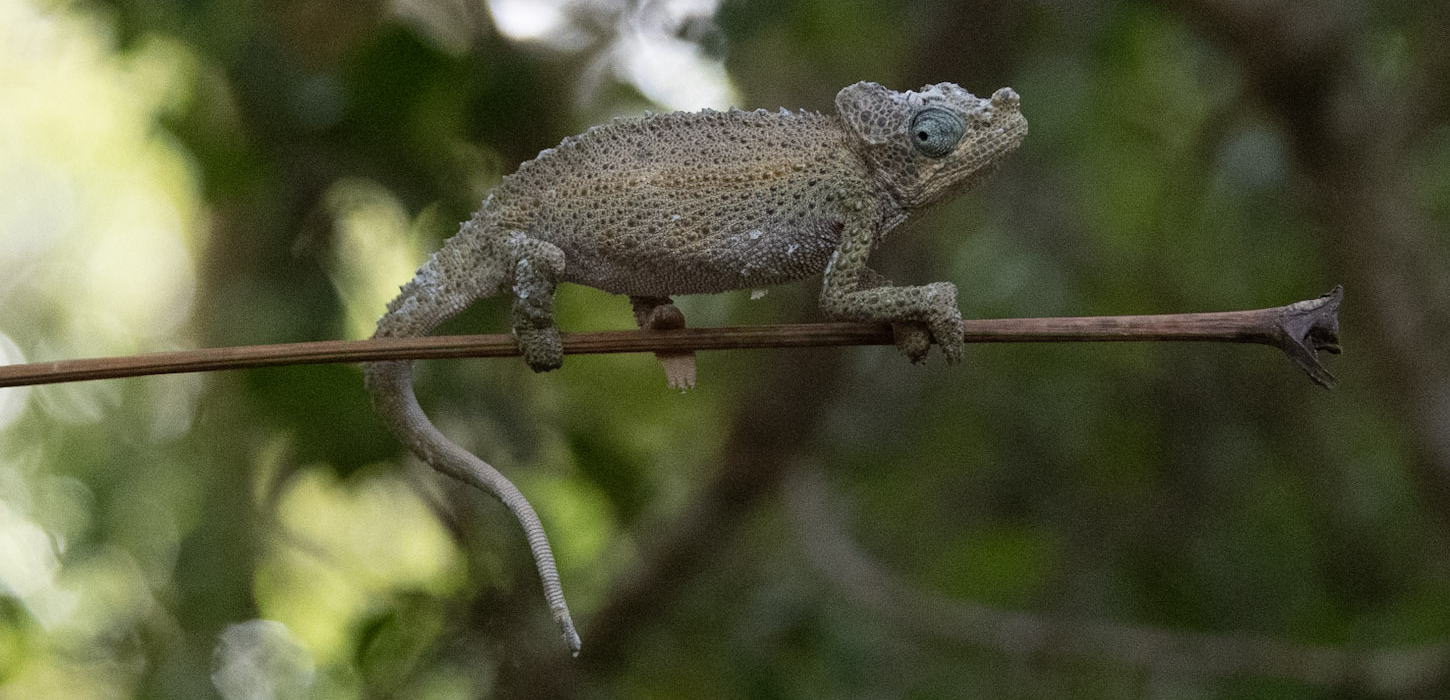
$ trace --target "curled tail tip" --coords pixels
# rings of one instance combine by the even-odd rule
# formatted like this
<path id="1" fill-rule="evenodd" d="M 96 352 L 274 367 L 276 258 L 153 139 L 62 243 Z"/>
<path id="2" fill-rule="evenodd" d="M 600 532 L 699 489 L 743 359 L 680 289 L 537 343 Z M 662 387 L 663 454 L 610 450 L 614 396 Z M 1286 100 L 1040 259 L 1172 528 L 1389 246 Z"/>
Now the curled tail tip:
<path id="1" fill-rule="evenodd" d="M 560 614 L 556 615 L 556 620 L 560 627 L 561 632 L 573 658 L 578 658 L 582 649 L 582 641 L 577 631 L 567 610 L 563 610 Z"/>

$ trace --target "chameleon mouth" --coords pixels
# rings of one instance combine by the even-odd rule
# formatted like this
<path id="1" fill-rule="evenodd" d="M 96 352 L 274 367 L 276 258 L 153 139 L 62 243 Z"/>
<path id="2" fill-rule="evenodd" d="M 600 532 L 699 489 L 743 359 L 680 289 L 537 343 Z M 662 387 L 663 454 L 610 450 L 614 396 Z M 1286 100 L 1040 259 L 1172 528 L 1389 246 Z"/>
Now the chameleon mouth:
<path id="1" fill-rule="evenodd" d="M 1020 98 L 1009 88 L 1004 88 L 993 95 L 992 102 L 998 102 L 1007 110 L 998 110 L 986 123 L 975 127 L 976 141 L 959 147 L 971 149 L 973 157 L 949 165 L 947 171 L 939 173 L 936 177 L 948 184 L 938 190 L 931 188 L 921 204 L 927 204 L 954 196 L 971 188 L 998 168 L 1006 155 L 1020 147 L 1028 132 L 1028 121 L 1015 109 Z"/>
<path id="2" fill-rule="evenodd" d="M 1028 122 L 1018 113 L 1014 113 L 1013 118 L 1009 120 L 1005 126 L 998 127 L 998 131 L 1008 140 L 1011 145 L 1008 150 L 1015 148 L 1022 143 L 1028 133 Z"/>
<path id="3" fill-rule="evenodd" d="M 1010 112 L 998 112 L 991 121 L 979 128 L 978 132 L 981 136 L 976 147 L 981 157 L 976 160 L 996 161 L 1003 155 L 1016 149 L 1021 145 L 1028 133 L 1028 121 L 1015 109 L 1017 96 L 1008 89 L 1003 89 L 1009 91 L 1010 107 L 1015 108 Z M 1003 92 L 999 89 L 998 96 Z M 994 101 L 998 98 L 995 94 Z"/>

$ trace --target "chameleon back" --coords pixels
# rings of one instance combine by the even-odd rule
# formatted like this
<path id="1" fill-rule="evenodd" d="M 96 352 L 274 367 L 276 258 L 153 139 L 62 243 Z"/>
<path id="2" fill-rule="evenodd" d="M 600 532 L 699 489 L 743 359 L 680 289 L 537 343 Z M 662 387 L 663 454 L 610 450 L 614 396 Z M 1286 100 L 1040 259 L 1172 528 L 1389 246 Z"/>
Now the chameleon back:
<path id="1" fill-rule="evenodd" d="M 587 284 L 610 292 L 644 296 L 715 292 L 779 284 L 818 274 L 826 265 L 846 219 L 876 207 L 866 164 L 849 145 L 849 136 L 839 118 L 807 112 L 707 111 L 696 113 L 674 113 L 617 121 L 588 130 L 546 151 L 500 183 L 479 217 L 502 232 L 517 231 L 560 247 L 567 260 L 563 281 Z"/>

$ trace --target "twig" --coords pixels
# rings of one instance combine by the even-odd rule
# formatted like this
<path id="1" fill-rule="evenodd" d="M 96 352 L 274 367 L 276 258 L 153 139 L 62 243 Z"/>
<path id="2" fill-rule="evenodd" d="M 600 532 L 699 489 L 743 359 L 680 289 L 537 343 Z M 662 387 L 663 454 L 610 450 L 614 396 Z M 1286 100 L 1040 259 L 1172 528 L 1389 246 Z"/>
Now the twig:
<path id="1" fill-rule="evenodd" d="M 1244 311 L 1153 315 L 964 320 L 967 342 L 1156 341 L 1207 341 L 1269 344 L 1280 348 L 1319 385 L 1331 388 L 1336 380 L 1317 360 L 1318 350 L 1339 353 L 1337 314 L 1343 288 L 1337 287 L 1324 296 L 1279 307 Z M 0 387 L 5 387 L 152 375 L 289 365 L 420 359 L 517 356 L 518 350 L 511 335 L 495 334 L 313 342 L 219 348 L 0 366 Z M 565 354 L 585 354 L 893 344 L 889 325 L 860 323 L 820 323 L 745 327 L 699 328 L 638 331 L 601 331 L 562 334 Z"/>

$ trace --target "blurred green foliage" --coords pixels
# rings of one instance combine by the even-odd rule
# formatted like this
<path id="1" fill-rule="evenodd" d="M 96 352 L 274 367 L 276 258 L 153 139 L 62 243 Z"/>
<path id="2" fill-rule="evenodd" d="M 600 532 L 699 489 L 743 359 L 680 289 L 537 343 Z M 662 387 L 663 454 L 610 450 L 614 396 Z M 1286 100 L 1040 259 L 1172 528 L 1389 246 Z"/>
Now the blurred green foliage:
<path id="1" fill-rule="evenodd" d="M 1450 423 L 1444 407 L 1444 306 L 1428 300 L 1416 324 L 1384 279 L 1444 293 L 1450 196 L 1447 90 L 1434 76 L 1450 24 L 1434 3 L 1326 4 L 1323 23 L 1277 25 L 1318 50 L 1303 61 L 1354 76 L 1368 106 L 1327 126 L 1303 117 L 1335 96 L 1273 82 L 1275 36 L 1253 34 L 1254 11 L 1215 13 L 1233 2 L 1007 3 L 406 0 L 351 3 L 0 0 L 0 274 L 0 354 L 7 362 L 361 336 L 396 286 L 517 163 L 598 121 L 651 109 L 782 106 L 828 111 L 837 88 L 867 78 L 900 89 L 953 80 L 982 95 L 1006 84 L 1020 91 L 1033 134 L 992 182 L 887 240 L 878 267 L 895 280 L 957 282 L 967 316 L 1149 313 L 1275 306 L 1348 283 L 1340 390 L 1326 394 L 1265 348 L 1196 345 L 972 346 L 965 367 L 909 367 L 888 348 L 703 354 L 700 390 L 672 395 L 650 356 L 577 357 L 546 377 L 504 360 L 421 363 L 418 394 L 442 430 L 513 477 L 547 522 L 585 639 L 586 659 L 571 666 L 553 635 L 518 529 L 501 507 L 419 467 L 370 412 L 355 366 L 312 366 L 0 391 L 0 695 L 8 697 L 458 697 L 573 694 L 595 697 L 1342 697 L 1400 690 L 1428 698 L 1450 693 L 1450 658 L 1439 645 L 1378 677 L 1320 677 L 1291 653 L 1274 672 L 1214 672 L 1218 659 L 1175 665 L 1114 649 L 1047 641 L 1028 650 L 962 629 L 931 608 L 1027 612 L 1067 637 L 1099 620 L 1148 632 L 1244 640 L 1243 656 L 1256 659 L 1256 640 L 1352 653 L 1450 642 Z M 824 473 L 839 538 L 871 556 L 866 587 L 799 524 L 799 480 L 756 492 L 741 484 L 702 488 L 743 454 L 775 473 Z M 811 282 L 750 302 L 747 293 L 680 300 L 693 326 L 815 319 Z M 568 330 L 630 327 L 627 303 L 587 288 L 561 290 L 560 321 Z M 643 613 L 610 619 L 605 649 L 590 649 L 592 622 L 638 580 L 653 582 Z M 651 563 L 705 511 L 703 563 L 660 571 Z M 821 400 L 782 407 L 783 449 L 742 439 L 753 413 L 815 391 Z M 480 304 L 443 331 L 504 329 L 503 304 Z M 890 580 L 918 594 L 872 608 Z M 1369 187 L 1356 183 L 1335 158 L 1364 165 Z M 829 380 L 790 390 L 805 375 Z"/>

